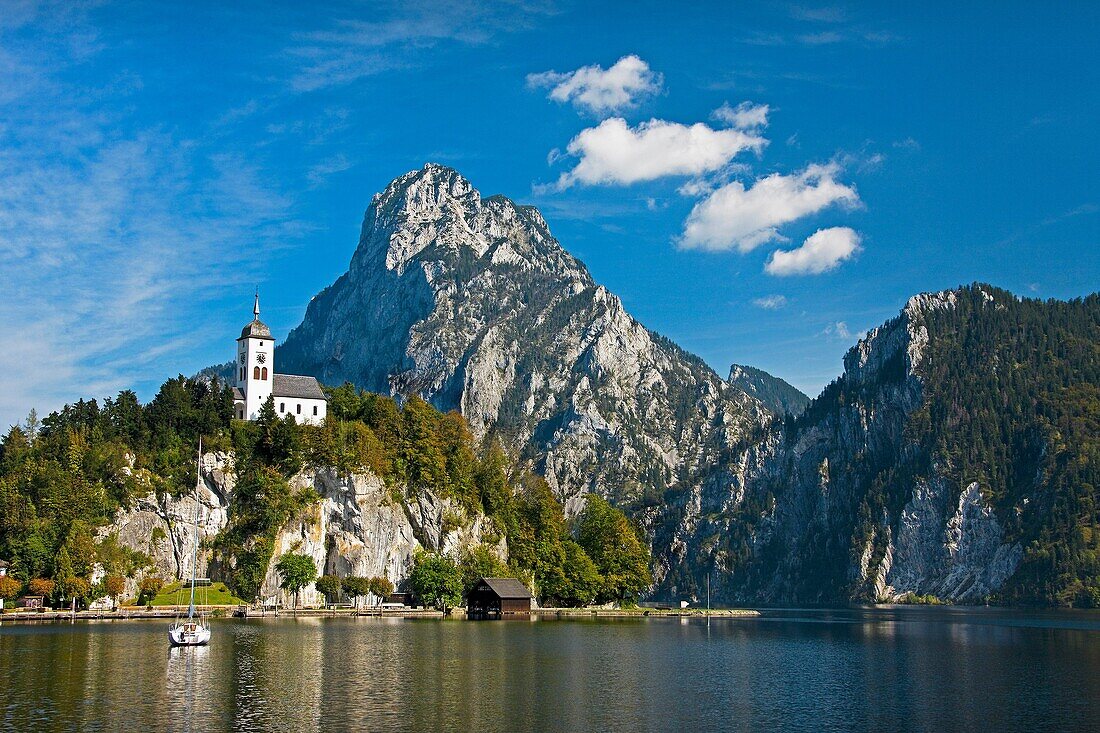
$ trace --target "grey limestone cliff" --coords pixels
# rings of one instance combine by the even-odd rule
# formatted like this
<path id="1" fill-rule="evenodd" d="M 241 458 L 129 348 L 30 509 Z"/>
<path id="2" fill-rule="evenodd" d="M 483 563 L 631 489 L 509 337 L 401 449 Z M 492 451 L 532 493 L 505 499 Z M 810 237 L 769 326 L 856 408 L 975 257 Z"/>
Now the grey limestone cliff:
<path id="1" fill-rule="evenodd" d="M 806 409 L 802 417 L 772 431 L 764 440 L 734 455 L 670 510 L 668 547 L 662 580 L 666 594 L 697 593 L 706 572 L 713 572 L 719 597 L 781 603 L 825 603 L 851 600 L 890 601 L 911 593 L 972 602 L 996 592 L 1017 568 L 1023 548 L 1005 540 L 1004 530 L 976 483 L 959 490 L 921 453 L 907 429 L 910 417 L 923 401 L 922 363 L 929 335 L 923 316 L 931 309 L 954 308 L 954 292 L 911 298 L 900 316 L 871 332 L 845 356 L 845 373 Z M 886 494 L 883 508 L 867 497 Z"/>
<path id="2" fill-rule="evenodd" d="M 311 301 L 301 325 L 292 331 L 278 353 L 279 363 L 292 372 L 312 374 L 331 385 L 349 381 L 362 388 L 400 395 L 417 393 L 443 409 L 460 409 L 479 437 L 491 432 L 546 477 L 571 512 L 577 508 L 585 492 L 598 492 L 622 504 L 655 503 L 665 490 L 689 482 L 697 471 L 770 417 L 766 407 L 739 387 L 725 382 L 704 363 L 642 326 L 625 311 L 619 299 L 593 281 L 585 267 L 557 243 L 539 211 L 498 196 L 483 198 L 464 177 L 447 167 L 428 165 L 393 181 L 369 206 L 349 271 Z"/>
<path id="3" fill-rule="evenodd" d="M 460 506 L 425 489 L 413 492 L 385 485 L 381 479 L 369 473 L 342 475 L 330 469 L 305 468 L 290 480 L 294 488 L 312 487 L 321 499 L 290 519 L 276 535 L 273 557 L 261 589 L 263 598 L 282 597 L 274 563 L 281 554 L 291 551 L 311 555 L 320 573 L 342 576 L 385 576 L 398 585 L 408 576 L 415 552 L 421 548 L 457 556 L 464 547 L 489 543 L 501 558 L 507 558 L 507 548 L 498 529 L 484 515 L 468 516 Z M 130 510 L 121 511 L 103 533 L 117 533 L 120 544 L 147 553 L 154 565 L 148 572 L 169 580 L 190 577 L 190 556 L 197 538 L 200 543 L 198 575 L 221 576 L 211 564 L 210 541 L 226 526 L 235 483 L 232 455 L 209 453 L 203 457 L 201 483 L 196 495 L 144 497 Z M 312 585 L 302 591 L 300 601 L 308 605 L 323 602 Z M 135 580 L 127 592 L 135 595 Z"/>

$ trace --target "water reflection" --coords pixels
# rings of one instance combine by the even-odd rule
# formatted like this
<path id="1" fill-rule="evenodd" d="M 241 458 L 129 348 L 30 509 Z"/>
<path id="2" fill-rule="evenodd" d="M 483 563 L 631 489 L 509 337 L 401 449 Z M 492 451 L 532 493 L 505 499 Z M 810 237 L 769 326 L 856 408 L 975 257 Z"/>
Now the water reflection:
<path id="1" fill-rule="evenodd" d="M 855 609 L 838 611 L 777 611 L 757 620 L 683 619 L 484 622 L 320 618 L 215 621 L 212 646 L 168 649 L 162 622 L 0 626 L 0 729 L 307 730 L 765 730 L 1075 730 L 1100 728 L 1100 617 L 1076 615 Z"/>
<path id="2" fill-rule="evenodd" d="M 173 728 L 190 733 L 194 728 L 196 718 L 201 721 L 205 718 L 204 711 L 196 712 L 196 691 L 201 691 L 211 684 L 208 672 L 209 668 L 207 664 L 210 653 L 209 647 L 169 647 L 166 680 L 166 708 Z M 200 700 L 210 699 L 208 695 L 201 695 Z"/>

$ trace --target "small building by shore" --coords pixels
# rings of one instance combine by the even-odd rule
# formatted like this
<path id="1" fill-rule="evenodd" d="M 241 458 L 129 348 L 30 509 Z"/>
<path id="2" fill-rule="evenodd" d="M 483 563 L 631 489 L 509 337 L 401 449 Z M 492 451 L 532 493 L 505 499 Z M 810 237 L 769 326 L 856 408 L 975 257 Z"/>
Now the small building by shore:
<path id="1" fill-rule="evenodd" d="M 29 595 L 18 598 L 15 605 L 17 609 L 21 609 L 34 610 L 46 608 L 45 601 L 45 597 L 38 595 Z"/>
<path id="2" fill-rule="evenodd" d="M 467 617 L 475 619 L 498 618 L 506 616 L 529 615 L 532 609 L 533 595 L 523 583 L 513 578 L 481 578 L 467 597 Z"/>
<path id="3" fill-rule="evenodd" d="M 0 559 L 0 577 L 8 576 L 7 575 L 10 567 L 10 563 L 4 560 Z"/>

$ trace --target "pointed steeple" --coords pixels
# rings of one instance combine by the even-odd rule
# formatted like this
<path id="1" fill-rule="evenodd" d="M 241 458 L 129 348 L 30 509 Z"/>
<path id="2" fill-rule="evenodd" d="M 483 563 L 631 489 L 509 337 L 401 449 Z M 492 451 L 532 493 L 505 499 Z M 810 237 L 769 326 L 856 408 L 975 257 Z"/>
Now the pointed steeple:
<path id="1" fill-rule="evenodd" d="M 242 331 L 241 336 L 238 340 L 253 337 L 265 339 L 271 339 L 272 337 L 269 327 L 259 320 L 260 311 L 258 289 L 256 289 L 253 310 L 254 316 L 253 321 L 246 325 Z"/>

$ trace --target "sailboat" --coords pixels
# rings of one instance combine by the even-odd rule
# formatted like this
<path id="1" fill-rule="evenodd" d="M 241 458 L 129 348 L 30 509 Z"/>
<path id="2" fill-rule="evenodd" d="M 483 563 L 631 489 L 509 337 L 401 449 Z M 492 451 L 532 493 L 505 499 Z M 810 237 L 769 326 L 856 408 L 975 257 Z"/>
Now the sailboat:
<path id="1" fill-rule="evenodd" d="M 176 646 L 203 646 L 209 643 L 211 636 L 211 632 L 206 620 L 202 614 L 196 613 L 195 600 L 195 592 L 197 576 L 197 553 L 199 541 L 198 523 L 200 507 L 198 496 L 198 484 L 201 480 L 201 470 L 202 450 L 200 437 L 197 470 L 197 479 L 195 489 L 195 517 L 194 521 L 195 539 L 192 557 L 192 573 L 190 585 L 190 597 L 187 616 L 182 618 L 178 616 L 168 630 L 168 634 L 171 645 Z"/>

